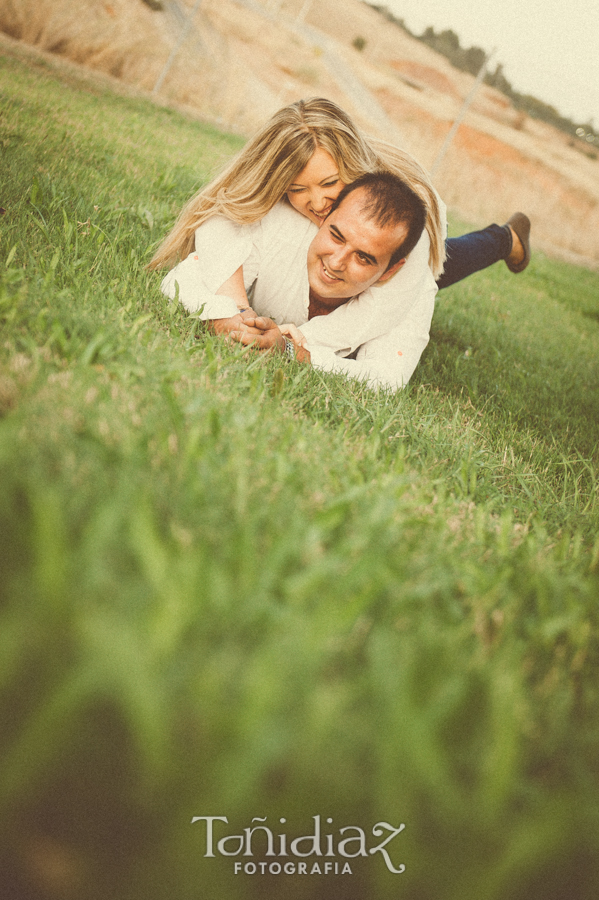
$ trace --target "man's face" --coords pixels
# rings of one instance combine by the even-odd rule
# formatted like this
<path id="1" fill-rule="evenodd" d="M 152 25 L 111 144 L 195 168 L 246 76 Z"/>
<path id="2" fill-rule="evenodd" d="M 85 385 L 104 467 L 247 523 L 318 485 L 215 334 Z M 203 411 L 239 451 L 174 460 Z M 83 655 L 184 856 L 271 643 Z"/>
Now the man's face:
<path id="1" fill-rule="evenodd" d="M 407 236 L 408 228 L 405 222 L 382 229 L 364 214 L 363 207 L 367 201 L 367 194 L 364 188 L 359 188 L 348 195 L 334 212 L 329 215 L 309 247 L 307 263 L 310 287 L 322 301 L 330 300 L 333 308 L 339 305 L 338 299 L 347 299 L 361 293 L 375 282 L 388 280 L 406 260 L 402 260 L 387 271 L 390 257 Z"/>

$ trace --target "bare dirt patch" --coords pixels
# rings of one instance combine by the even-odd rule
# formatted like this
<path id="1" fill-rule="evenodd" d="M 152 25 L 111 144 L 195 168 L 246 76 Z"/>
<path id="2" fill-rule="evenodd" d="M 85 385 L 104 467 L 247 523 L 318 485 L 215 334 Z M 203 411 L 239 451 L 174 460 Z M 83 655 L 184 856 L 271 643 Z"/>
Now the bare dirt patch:
<path id="1" fill-rule="evenodd" d="M 447 94 L 457 99 L 461 96 L 455 85 L 445 74 L 430 66 L 426 66 L 414 61 L 406 60 L 393 60 L 390 64 L 392 68 L 406 78 L 418 85 L 430 87 L 438 92 Z"/>

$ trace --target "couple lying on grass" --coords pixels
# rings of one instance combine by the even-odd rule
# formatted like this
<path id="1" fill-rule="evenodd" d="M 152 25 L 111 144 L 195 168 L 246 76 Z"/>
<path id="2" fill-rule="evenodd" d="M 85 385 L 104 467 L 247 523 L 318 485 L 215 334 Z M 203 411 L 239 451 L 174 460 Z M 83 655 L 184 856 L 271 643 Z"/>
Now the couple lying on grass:
<path id="1" fill-rule="evenodd" d="M 162 291 L 208 322 L 214 332 L 264 351 L 280 351 L 326 371 L 339 371 L 375 386 L 397 389 L 407 384 L 427 344 L 436 292 L 503 258 L 512 272 L 523 271 L 530 259 L 528 218 L 518 212 L 503 226 L 496 225 L 455 239 L 446 239 L 445 209 L 425 171 L 407 154 L 384 142 L 365 139 L 344 111 L 327 99 L 313 99 L 286 106 L 253 138 L 222 173 L 190 200 L 152 259 L 150 268 L 173 267 L 162 283 Z"/>

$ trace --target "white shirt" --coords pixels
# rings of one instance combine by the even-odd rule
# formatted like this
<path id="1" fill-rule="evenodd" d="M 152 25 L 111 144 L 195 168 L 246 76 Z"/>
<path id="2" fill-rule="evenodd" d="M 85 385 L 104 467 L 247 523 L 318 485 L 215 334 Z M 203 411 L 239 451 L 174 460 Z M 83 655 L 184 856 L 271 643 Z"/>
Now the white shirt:
<path id="1" fill-rule="evenodd" d="M 231 298 L 215 293 L 242 265 L 246 290 L 253 286 L 252 307 L 258 314 L 269 316 L 279 324 L 292 323 L 300 327 L 306 338 L 312 365 L 326 371 L 335 371 L 367 381 L 373 387 L 381 386 L 397 389 L 407 384 L 428 342 L 437 286 L 428 264 L 429 238 L 425 232 L 399 272 L 386 283 L 373 286 L 327 315 L 308 320 L 309 290 L 306 261 L 308 248 L 318 228 L 283 200 L 258 222 L 251 225 L 238 225 L 223 217 L 213 217 L 196 230 L 194 251 L 168 274 L 162 282 L 162 291 L 173 300 L 176 295 L 189 312 L 198 313 L 201 319 L 225 318 L 237 314 L 237 306 Z M 355 353 L 356 359 L 345 358 Z"/>

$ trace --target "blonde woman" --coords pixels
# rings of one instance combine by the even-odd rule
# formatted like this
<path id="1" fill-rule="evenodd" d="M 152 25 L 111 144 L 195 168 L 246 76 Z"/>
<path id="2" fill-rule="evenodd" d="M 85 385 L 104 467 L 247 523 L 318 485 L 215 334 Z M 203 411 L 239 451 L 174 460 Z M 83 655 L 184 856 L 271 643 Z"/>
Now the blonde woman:
<path id="1" fill-rule="evenodd" d="M 292 104 L 280 110 L 252 139 L 217 178 L 199 192 L 186 205 L 169 235 L 165 238 L 150 263 L 150 268 L 175 267 L 162 284 L 166 294 L 179 298 L 191 312 L 204 307 L 201 317 L 217 321 L 224 332 L 236 328 L 234 311 L 251 306 L 246 293 L 255 276 L 252 260 L 260 224 L 289 228 L 296 213 L 304 217 L 307 236 L 321 225 L 342 188 L 368 172 L 389 172 L 401 179 L 422 201 L 426 210 L 425 232 L 399 275 L 384 286 L 330 314 L 327 322 L 307 321 L 309 308 L 295 310 L 294 323 L 310 334 L 312 342 L 326 347 L 331 354 L 355 353 L 357 335 L 362 343 L 378 338 L 404 322 L 418 308 L 424 313 L 414 326 L 418 335 L 416 361 L 426 344 L 434 295 L 445 258 L 445 211 L 425 171 L 407 154 L 384 142 L 365 139 L 344 111 L 329 100 L 316 98 Z M 511 243 L 506 228 L 500 230 L 504 244 Z M 471 272 L 481 268 L 472 260 Z"/>
<path id="2" fill-rule="evenodd" d="M 424 201 L 428 211 L 426 230 L 429 235 L 431 269 L 436 276 L 442 271 L 445 255 L 443 243 L 445 238 L 441 204 L 427 174 L 417 162 L 406 153 L 384 142 L 364 139 L 347 114 L 333 102 L 321 97 L 299 101 L 281 109 L 248 143 L 219 176 L 195 195 L 184 207 L 173 229 L 161 244 L 149 264 L 149 268 L 172 267 L 194 249 L 195 229 L 212 216 L 221 215 L 238 224 L 250 224 L 262 218 L 280 201 L 285 199 L 320 227 L 323 216 L 295 203 L 298 194 L 289 189 L 295 178 L 308 164 L 317 150 L 325 150 L 335 162 L 337 178 L 327 184 L 326 198 L 330 206 L 343 187 L 368 172 L 381 170 L 395 173 Z"/>

